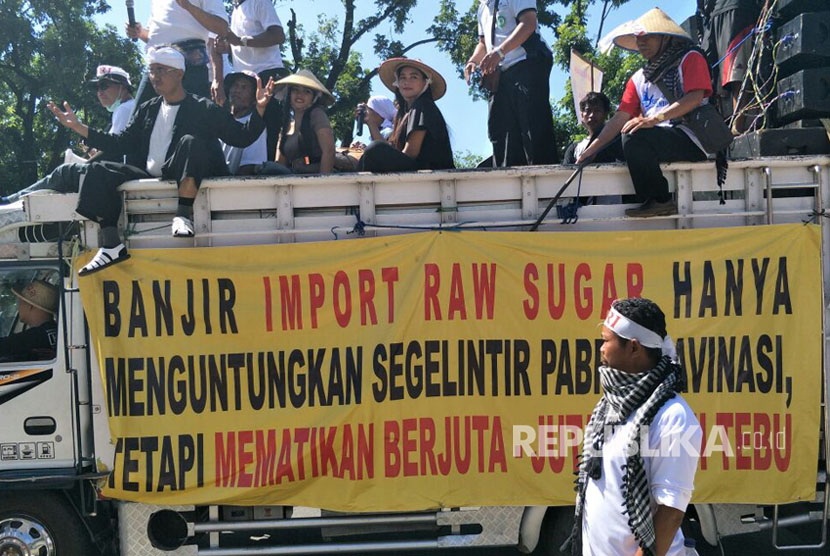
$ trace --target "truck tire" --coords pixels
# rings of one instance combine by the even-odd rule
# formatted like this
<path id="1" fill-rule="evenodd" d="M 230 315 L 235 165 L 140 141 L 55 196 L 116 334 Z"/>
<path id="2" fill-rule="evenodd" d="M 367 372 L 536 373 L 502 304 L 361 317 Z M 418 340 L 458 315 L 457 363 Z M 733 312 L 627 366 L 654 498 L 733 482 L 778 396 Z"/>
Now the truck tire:
<path id="1" fill-rule="evenodd" d="M 560 548 L 570 536 L 573 530 L 574 518 L 574 507 L 550 507 L 546 513 L 541 529 L 538 549 L 534 552 L 540 556 L 560 556 L 563 554 L 570 554 L 570 549 L 564 553 L 560 552 Z"/>
<path id="2" fill-rule="evenodd" d="M 75 511 L 63 495 L 54 492 L 33 490 L 31 491 L 7 491 L 0 493 L 0 554 L 14 556 L 28 554 L 35 556 L 76 556 L 96 554 L 86 528 Z"/>

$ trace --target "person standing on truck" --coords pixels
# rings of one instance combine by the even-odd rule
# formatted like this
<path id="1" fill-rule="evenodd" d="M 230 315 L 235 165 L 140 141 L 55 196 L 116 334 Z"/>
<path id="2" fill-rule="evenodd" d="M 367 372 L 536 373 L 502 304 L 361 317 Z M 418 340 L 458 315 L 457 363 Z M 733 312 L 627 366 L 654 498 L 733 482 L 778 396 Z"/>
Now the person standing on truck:
<path id="1" fill-rule="evenodd" d="M 478 69 L 482 75 L 482 82 L 489 92 L 488 136 L 493 146 L 494 166 L 512 166 L 550 164 L 558 162 L 550 100 L 549 78 L 552 67 L 552 54 L 539 33 L 537 15 L 537 4 L 535 0 L 480 0 L 478 11 L 478 29 L 479 41 L 464 68 L 465 78 L 469 86 L 472 73 Z"/>
<path id="2" fill-rule="evenodd" d="M 677 363 L 673 341 L 667 333 L 665 315 L 653 300 L 632 298 L 614 301 L 602 327 L 601 365 L 599 372 L 604 394 L 595 407 L 585 431 L 582 457 L 578 471 L 576 517 L 572 542 L 573 554 L 579 556 L 635 555 L 680 556 L 685 555 L 684 538 L 680 526 L 693 490 L 702 432 L 695 414 L 679 394 L 686 378 Z"/>
<path id="3" fill-rule="evenodd" d="M 453 156 L 447 126 L 442 114 L 435 102 L 446 93 L 446 82 L 439 73 L 419 60 L 402 57 L 388 59 L 382 63 L 379 69 L 379 76 L 384 85 L 395 93 L 395 102 L 398 108 L 389 140 L 375 140 L 367 147 L 359 162 L 358 169 L 373 172 L 393 172 L 426 169 L 440 170 L 454 168 Z M 372 138 L 380 135 L 377 120 L 367 121 Z"/>
<path id="4" fill-rule="evenodd" d="M 40 361 L 54 359 L 56 354 L 57 338 L 57 325 L 55 318 L 58 306 L 58 288 L 44 280 L 36 279 L 22 288 L 12 286 L 12 292 L 17 298 L 19 320 L 28 327 L 24 330 L 0 339 L 0 361 Z"/>
<path id="5" fill-rule="evenodd" d="M 147 52 L 156 47 L 174 45 L 184 53 L 186 63 L 183 82 L 185 90 L 200 97 L 210 98 L 211 93 L 209 76 L 207 43 L 212 33 L 221 37 L 228 33 L 229 27 L 222 0 L 151 0 L 150 17 L 147 29 L 139 23 L 132 25 L 127 21 L 126 28 L 126 35 L 133 39 L 140 39 L 146 43 Z M 135 114 L 140 105 L 154 97 L 154 93 L 149 73 L 145 72 L 138 87 Z M 213 67 L 214 73 L 221 82 L 222 68 Z"/>
<path id="6" fill-rule="evenodd" d="M 632 33 L 619 36 L 614 39 L 615 44 L 625 49 L 636 50 L 647 60 L 647 65 L 638 71 L 628 80 L 617 112 L 607 123 L 598 137 L 577 159 L 577 164 L 589 161 L 599 150 L 622 133 L 622 147 L 636 193 L 641 206 L 626 210 L 626 216 L 647 217 L 677 214 L 677 204 L 672 200 L 667 181 L 658 165 L 662 162 L 704 161 L 707 157 L 700 140 L 689 127 L 676 121 L 705 104 L 712 91 L 709 66 L 702 52 L 694 46 L 688 34 L 659 8 L 654 8 L 631 23 Z M 663 91 L 669 91 L 677 100 L 670 102 Z"/>
<path id="7" fill-rule="evenodd" d="M 238 72 L 230 73 L 225 77 L 224 84 L 225 93 L 230 102 L 231 113 L 238 122 L 245 124 L 251 117 L 256 105 L 256 73 L 245 70 Z M 257 140 L 247 147 L 237 147 L 222 142 L 221 144 L 230 175 L 251 175 L 267 160 L 266 131 L 262 132 Z"/>
<path id="8" fill-rule="evenodd" d="M 172 224 L 172 236 L 177 237 L 192 237 L 194 233 L 192 218 L 193 203 L 203 178 L 227 174 L 227 168 L 217 139 L 234 146 L 245 147 L 256 141 L 264 129 L 262 115 L 273 93 L 273 79 L 264 88 L 257 76 L 256 107 L 247 123 L 243 124 L 236 121 L 231 113 L 207 99 L 186 92 L 183 86 L 185 59 L 181 52 L 171 47 L 163 47 L 148 51 L 148 73 L 159 96 L 143 104 L 126 129 L 119 135 L 112 135 L 90 128 L 81 122 L 66 101 L 62 110 L 52 102 L 47 105 L 61 124 L 84 137 L 89 146 L 103 150 L 109 154 L 126 154 L 130 164 L 110 162 L 94 162 L 87 164 L 63 164 L 36 184 L 6 199 L 11 202 L 36 190 L 53 190 L 63 193 L 80 191 L 77 213 L 100 224 L 102 246 L 90 262 L 78 272 L 83 276 L 127 259 L 129 256 L 116 228 L 122 202 L 118 187 L 127 181 L 152 177 L 176 180 L 178 185 L 178 208 Z"/>
<path id="9" fill-rule="evenodd" d="M 720 64 L 715 79 L 718 94 L 722 97 L 731 97 L 732 111 L 738 112 L 739 91 L 746 75 L 755 41 L 751 39 L 760 14 L 763 2 L 759 0 L 697 0 L 698 13 L 703 31 L 701 39 L 701 44 L 712 67 Z M 733 132 L 739 134 L 746 130 L 746 114 L 740 114 L 733 122 Z M 740 99 L 742 107 L 748 103 L 752 95 L 746 94 Z"/>

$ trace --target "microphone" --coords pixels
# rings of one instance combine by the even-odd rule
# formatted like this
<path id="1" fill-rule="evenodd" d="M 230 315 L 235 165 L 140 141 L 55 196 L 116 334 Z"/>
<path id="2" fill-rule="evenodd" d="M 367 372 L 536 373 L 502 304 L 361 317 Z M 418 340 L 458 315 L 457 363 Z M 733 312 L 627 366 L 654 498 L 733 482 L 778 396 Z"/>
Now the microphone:
<path id="1" fill-rule="evenodd" d="M 366 107 L 364 106 L 359 109 L 357 118 L 356 119 L 356 126 L 357 128 L 356 135 L 361 136 L 363 132 L 363 128 L 366 112 Z"/>
<path id="2" fill-rule="evenodd" d="M 134 28 L 136 24 L 134 8 L 134 0 L 125 0 L 127 11 L 129 26 Z M 137 41 L 137 37 L 132 39 L 132 41 L 135 42 Z"/>

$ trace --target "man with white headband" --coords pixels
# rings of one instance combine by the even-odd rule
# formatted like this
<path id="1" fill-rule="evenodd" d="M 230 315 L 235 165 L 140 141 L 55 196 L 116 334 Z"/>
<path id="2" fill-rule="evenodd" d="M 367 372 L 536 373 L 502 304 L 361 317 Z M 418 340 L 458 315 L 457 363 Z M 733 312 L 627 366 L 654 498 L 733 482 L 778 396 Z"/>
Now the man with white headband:
<path id="1" fill-rule="evenodd" d="M 602 327 L 601 367 L 599 371 L 604 394 L 594 409 L 586 430 L 577 483 L 576 517 L 572 539 L 573 555 L 680 556 L 685 554 L 684 539 L 680 526 L 693 490 L 702 432 L 694 413 L 679 395 L 686 378 L 677 363 L 674 345 L 666 330 L 665 314 L 652 300 L 632 298 L 614 301 Z"/>
<path id="2" fill-rule="evenodd" d="M 64 193 L 80 191 L 77 213 L 101 225 L 101 247 L 91 261 L 78 272 L 82 276 L 126 260 L 129 256 L 117 230 L 122 201 L 118 188 L 124 182 L 137 179 L 157 177 L 177 181 L 179 200 L 172 227 L 173 237 L 191 237 L 195 234 L 192 219 L 193 204 L 203 177 L 227 175 L 227 169 L 219 141 L 238 147 L 246 147 L 258 139 L 264 128 L 262 115 L 273 93 L 273 79 L 264 88 L 260 79 L 256 77 L 256 107 L 247 123 L 240 123 L 226 110 L 208 100 L 186 92 L 182 83 L 185 67 L 184 56 L 172 47 L 162 47 L 148 52 L 148 72 L 154 88 L 160 96 L 142 104 L 126 129 L 119 135 L 110 134 L 90 128 L 80 121 L 68 103 L 64 102 L 62 110 L 52 102 L 47 105 L 60 123 L 85 138 L 87 145 L 112 155 L 125 154 L 128 164 L 105 161 L 86 164 L 65 164 L 58 167 L 48 176 L 27 189 L 15 195 L 13 200 L 36 190 L 47 189 Z"/>

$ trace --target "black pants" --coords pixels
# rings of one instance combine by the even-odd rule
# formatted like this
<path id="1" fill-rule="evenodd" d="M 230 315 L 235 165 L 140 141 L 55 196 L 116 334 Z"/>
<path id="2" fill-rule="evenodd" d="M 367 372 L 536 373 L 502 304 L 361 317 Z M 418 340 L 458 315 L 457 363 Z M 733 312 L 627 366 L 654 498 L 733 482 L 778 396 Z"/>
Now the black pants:
<path id="1" fill-rule="evenodd" d="M 282 127 L 283 109 L 283 104 L 274 97 L 268 104 L 263 115 L 263 119 L 266 125 L 267 151 L 267 161 L 276 161 L 276 150 L 280 132 Z M 274 81 L 286 76 L 290 73 L 284 68 L 274 68 L 260 72 L 259 76 L 262 82 L 263 87 L 267 86 L 268 78 L 273 77 Z"/>
<path id="2" fill-rule="evenodd" d="M 675 127 L 655 127 L 639 130 L 632 134 L 623 135 L 622 146 L 638 200 L 642 203 L 651 198 L 659 202 L 667 202 L 671 197 L 668 188 L 668 184 L 658 164 L 665 162 L 689 161 L 693 162 L 705 160 L 707 155 L 694 144 L 684 131 Z"/>
<path id="3" fill-rule="evenodd" d="M 27 194 L 41 190 L 52 190 L 62 193 L 71 193 L 81 191 L 76 212 L 104 227 L 116 225 L 121 212 L 121 195 L 118 191 L 119 186 L 128 181 L 152 177 L 144 169 L 121 163 L 105 161 L 79 164 L 66 164 L 59 166 L 48 175 L 31 186 L 9 197 L 13 201 Z M 222 175 L 227 173 L 218 143 L 212 149 L 205 141 L 190 135 L 184 135 L 176 146 L 172 155 L 165 162 L 162 168 L 162 179 L 174 179 L 179 183 L 186 178 L 195 178 L 197 188 L 204 177 Z"/>
<path id="4" fill-rule="evenodd" d="M 541 58 L 525 60 L 512 66 L 501 74 L 498 91 L 489 99 L 488 135 L 492 145 L 497 166 L 513 166 L 537 164 L 552 164 L 558 161 L 550 102 L 549 80 L 551 65 Z"/>
<path id="5" fill-rule="evenodd" d="M 208 78 L 209 74 L 207 65 L 197 65 L 195 66 L 187 66 L 183 78 L 182 83 L 184 88 L 188 93 L 192 93 L 200 97 L 211 99 L 210 83 Z M 143 74 L 135 96 L 136 101 L 133 110 L 133 116 L 137 111 L 139 106 L 145 102 L 158 96 L 149 80 L 149 74 L 146 72 Z"/>
<path id="6" fill-rule="evenodd" d="M 366 149 L 359 161 L 358 166 L 358 171 L 383 172 L 389 172 L 410 171 L 419 169 L 417 161 L 400 151 L 396 149 L 390 144 L 384 141 L 373 141 Z"/>

